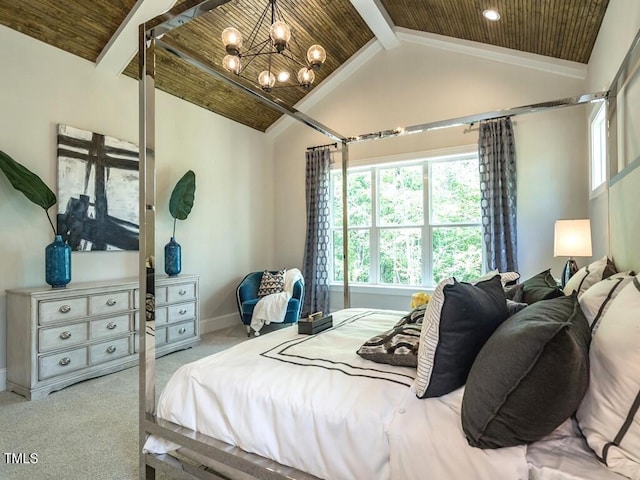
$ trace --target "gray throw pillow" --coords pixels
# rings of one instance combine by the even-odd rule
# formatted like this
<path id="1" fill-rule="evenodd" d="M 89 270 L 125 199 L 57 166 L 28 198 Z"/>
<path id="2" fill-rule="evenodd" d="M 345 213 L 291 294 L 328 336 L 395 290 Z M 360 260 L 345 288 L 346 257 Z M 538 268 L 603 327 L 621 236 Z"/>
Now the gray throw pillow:
<path id="1" fill-rule="evenodd" d="M 555 280 L 548 269 L 522 282 L 523 288 L 523 296 L 522 301 L 530 305 L 539 301 L 558 297 L 564 295 L 564 293 Z"/>
<path id="2" fill-rule="evenodd" d="M 520 283 L 509 287 L 505 287 L 505 295 L 507 300 L 509 300 L 520 303 L 523 303 L 524 293 L 524 284 Z"/>
<path id="3" fill-rule="evenodd" d="M 526 303 L 518 302 L 511 300 L 507 299 L 506 301 L 508 313 L 509 318 L 510 317 L 515 314 L 522 310 L 528 306 Z"/>
<path id="4" fill-rule="evenodd" d="M 591 338 L 590 328 L 579 306 L 576 294 L 539 302 L 529 306 L 508 319 L 497 329 L 479 353 L 468 376 L 462 403 L 462 425 L 469 445 L 482 448 L 498 448 L 532 443 L 549 434 L 576 411 L 587 389 L 589 377 L 589 347 Z"/>

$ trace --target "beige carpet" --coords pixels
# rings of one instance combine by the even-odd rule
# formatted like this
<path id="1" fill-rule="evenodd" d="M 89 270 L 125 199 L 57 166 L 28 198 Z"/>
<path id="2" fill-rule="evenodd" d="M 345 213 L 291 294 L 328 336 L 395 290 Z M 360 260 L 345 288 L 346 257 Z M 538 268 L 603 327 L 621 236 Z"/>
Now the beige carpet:
<path id="1" fill-rule="evenodd" d="M 7 392 L 0 393 L 0 480 L 100 480 L 104 479 L 131 480 L 138 479 L 138 368 L 134 367 L 120 372 L 83 382 L 53 393 L 44 399 L 30 402 L 18 395 Z M 204 335 L 199 346 L 162 357 L 157 362 L 157 376 L 158 392 L 178 366 L 222 350 L 247 339 L 245 326 L 238 326 Z M 7 464 L 5 453 L 16 453 L 37 454 L 37 463 L 23 464 Z M 158 474 L 158 479 L 168 478 Z"/>

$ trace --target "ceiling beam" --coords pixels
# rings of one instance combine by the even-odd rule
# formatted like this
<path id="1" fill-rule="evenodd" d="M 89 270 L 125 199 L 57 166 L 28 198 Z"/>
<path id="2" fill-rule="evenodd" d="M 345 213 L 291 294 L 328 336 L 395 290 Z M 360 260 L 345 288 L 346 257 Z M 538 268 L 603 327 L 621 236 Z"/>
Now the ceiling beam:
<path id="1" fill-rule="evenodd" d="M 177 0 L 138 0 L 135 4 L 124 20 L 102 50 L 96 60 L 96 68 L 106 73 L 109 73 L 115 76 L 121 74 L 136 54 L 138 49 L 138 26 L 170 9 Z"/>
<path id="2" fill-rule="evenodd" d="M 259 101 L 279 112 L 285 114 L 327 136 L 342 143 L 346 140 L 346 137 L 317 121 L 308 115 L 294 108 L 289 106 L 277 98 L 265 96 L 264 92 L 241 82 L 237 76 L 230 76 L 202 55 L 202 54 L 183 45 L 179 45 L 168 37 L 156 40 L 156 46 L 163 49 L 208 74 L 232 87 L 245 93 L 250 97 Z"/>
<path id="3" fill-rule="evenodd" d="M 394 24 L 380 0 L 350 0 L 352 4 L 356 9 L 361 17 L 367 24 L 377 39 L 382 45 L 385 50 L 389 50 L 399 46 L 400 42 L 395 33 L 393 28 Z"/>

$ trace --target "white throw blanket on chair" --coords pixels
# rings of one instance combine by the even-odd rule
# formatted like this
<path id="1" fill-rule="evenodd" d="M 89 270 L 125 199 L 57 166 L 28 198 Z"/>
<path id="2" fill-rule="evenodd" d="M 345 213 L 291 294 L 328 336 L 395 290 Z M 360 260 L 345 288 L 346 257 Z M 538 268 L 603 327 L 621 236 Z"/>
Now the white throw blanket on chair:
<path id="1" fill-rule="evenodd" d="M 276 323 L 282 323 L 285 319 L 288 303 L 293 293 L 293 287 L 296 282 L 303 278 L 301 273 L 297 268 L 286 270 L 285 277 L 284 288 L 282 292 L 272 294 L 262 297 L 257 303 L 254 309 L 250 325 L 257 335 L 259 335 L 259 331 L 265 324 Z"/>

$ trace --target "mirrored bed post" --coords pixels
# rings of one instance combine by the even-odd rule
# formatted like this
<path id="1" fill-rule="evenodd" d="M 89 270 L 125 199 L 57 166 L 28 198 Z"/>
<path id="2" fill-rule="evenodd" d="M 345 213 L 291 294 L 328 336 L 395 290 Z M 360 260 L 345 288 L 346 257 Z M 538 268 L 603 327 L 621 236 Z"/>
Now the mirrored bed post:
<path id="1" fill-rule="evenodd" d="M 348 246 L 349 242 L 348 235 L 348 217 L 347 213 L 348 201 L 347 195 L 348 195 L 348 176 L 349 145 L 346 140 L 342 140 L 341 145 L 342 159 L 341 163 L 342 179 L 342 206 L 343 218 L 342 222 L 343 228 L 343 276 L 343 308 L 345 309 L 350 308 L 349 275 L 349 269 Z"/>
<path id="2" fill-rule="evenodd" d="M 155 410 L 155 257 L 155 94 L 155 39 L 146 33 L 144 23 L 139 28 L 139 97 L 140 191 L 139 204 L 140 214 L 139 276 L 140 333 L 139 338 L 140 361 L 139 366 L 139 395 L 140 449 L 147 438 L 145 423 L 152 420 Z M 141 454 L 140 459 L 140 479 L 155 480 L 155 469 L 147 464 Z"/>

